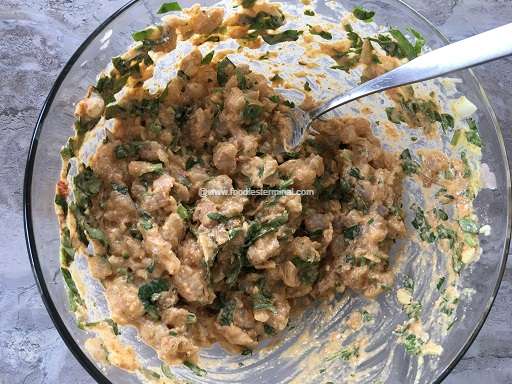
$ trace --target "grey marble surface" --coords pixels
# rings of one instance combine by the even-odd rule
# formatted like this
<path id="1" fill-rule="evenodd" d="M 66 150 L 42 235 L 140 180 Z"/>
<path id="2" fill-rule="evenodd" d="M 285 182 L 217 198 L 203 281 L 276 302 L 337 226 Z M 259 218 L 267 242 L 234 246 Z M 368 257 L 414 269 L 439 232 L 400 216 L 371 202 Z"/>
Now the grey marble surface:
<path id="1" fill-rule="evenodd" d="M 22 180 L 29 141 L 41 106 L 60 70 L 76 48 L 99 23 L 123 4 L 126 0 L 0 0 L 0 264 L 0 383 L 11 384 L 23 383 L 38 384 L 70 383 L 85 384 L 94 382 L 68 351 L 55 330 L 41 300 L 31 272 L 24 240 L 22 217 Z M 486 323 L 473 346 L 446 381 L 451 384 L 460 383 L 512 383 L 512 270 L 509 263 L 497 300 Z M 512 21 L 512 0 L 435 0 L 429 1 L 411 0 L 410 4 L 417 8 L 452 39 L 459 39 L 489 28 Z M 510 154 L 512 147 L 512 110 L 509 105 L 512 94 L 512 58 L 481 66 L 475 71 L 482 81 L 500 120 Z"/>

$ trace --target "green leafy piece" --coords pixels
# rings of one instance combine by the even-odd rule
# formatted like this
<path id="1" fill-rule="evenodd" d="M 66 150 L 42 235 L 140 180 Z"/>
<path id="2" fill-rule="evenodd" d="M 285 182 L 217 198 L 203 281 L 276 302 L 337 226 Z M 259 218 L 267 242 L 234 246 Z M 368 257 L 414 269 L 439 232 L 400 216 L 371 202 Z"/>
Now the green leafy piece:
<path id="1" fill-rule="evenodd" d="M 177 106 L 173 108 L 175 116 L 174 117 L 176 124 L 180 127 L 181 127 L 187 122 L 192 111 L 192 107 L 186 106 Z"/>
<path id="2" fill-rule="evenodd" d="M 408 291 L 412 294 L 414 291 L 414 285 L 415 287 L 414 281 L 411 277 L 406 275 L 407 276 L 404 276 L 402 283 L 402 287 Z"/>
<path id="3" fill-rule="evenodd" d="M 419 319 L 421 312 L 422 308 L 422 304 L 418 302 L 414 301 L 409 304 L 405 305 L 404 308 L 407 315 L 410 319 Z"/>
<path id="4" fill-rule="evenodd" d="M 317 35 L 327 40 L 332 40 L 332 35 L 330 32 L 322 30 L 318 30 L 311 26 L 311 25 L 307 25 L 309 26 L 309 32 L 314 35 Z"/>
<path id="5" fill-rule="evenodd" d="M 201 65 L 205 65 L 210 64 L 214 56 L 215 52 L 216 51 L 212 51 L 210 52 L 202 58 L 201 63 Z"/>
<path id="6" fill-rule="evenodd" d="M 403 344 L 405 349 L 407 353 L 414 355 L 418 355 L 421 353 L 423 344 L 424 344 L 424 341 L 415 335 L 411 333 L 408 333 L 405 337 L 403 341 Z"/>
<path id="7" fill-rule="evenodd" d="M 361 234 L 361 226 L 359 225 L 354 225 L 352 226 L 347 228 L 343 230 L 343 234 L 346 239 L 353 240 Z"/>
<path id="8" fill-rule="evenodd" d="M 253 123 L 260 118 L 261 115 L 263 111 L 263 107 L 261 105 L 257 104 L 251 104 L 247 102 L 242 112 L 242 116 L 244 120 L 245 121 L 249 123 Z"/>
<path id="9" fill-rule="evenodd" d="M 361 313 L 362 319 L 364 323 L 369 322 L 373 320 L 373 316 L 367 310 L 363 310 Z"/>
<path id="10" fill-rule="evenodd" d="M 463 171 L 463 176 L 464 178 L 468 178 L 471 177 L 472 173 L 471 167 L 465 151 L 462 151 L 460 156 L 464 166 Z"/>
<path id="11" fill-rule="evenodd" d="M 296 41 L 302 33 L 302 31 L 292 30 L 287 30 L 283 32 L 275 34 L 263 34 L 262 37 L 265 42 L 270 45 L 274 45 L 279 43 L 291 41 Z"/>
<path id="12" fill-rule="evenodd" d="M 441 125 L 443 132 L 446 132 L 452 130 L 454 127 L 454 120 L 453 116 L 449 114 L 444 113 L 439 115 L 439 119 L 438 119 Z"/>
<path id="13" fill-rule="evenodd" d="M 242 0 L 241 4 L 243 8 L 252 8 L 256 1 L 257 0 Z"/>
<path id="14" fill-rule="evenodd" d="M 180 217 L 185 221 L 186 221 L 190 220 L 192 216 L 190 210 L 182 204 L 179 204 L 177 208 L 177 212 Z"/>
<path id="15" fill-rule="evenodd" d="M 67 268 L 61 267 L 61 272 L 63 276 L 64 281 L 67 287 L 69 304 L 70 306 L 70 310 L 74 312 L 81 306 L 86 305 L 80 294 L 78 290 L 70 272 Z"/>
<path id="16" fill-rule="evenodd" d="M 65 146 L 63 146 L 60 152 L 60 154 L 63 160 L 68 160 L 73 157 L 74 157 L 74 143 L 75 145 L 74 139 L 70 137 L 67 142 Z"/>
<path id="17" fill-rule="evenodd" d="M 375 37 L 369 39 L 374 42 L 378 43 L 386 52 L 390 56 L 401 58 L 407 58 L 411 60 L 415 58 L 420 54 L 425 42 L 425 40 L 421 34 L 410 27 L 409 31 L 415 37 L 415 43 L 414 45 L 406 38 L 402 32 L 397 29 L 390 29 L 389 32 L 393 39 L 386 35 L 380 34 Z"/>
<path id="18" fill-rule="evenodd" d="M 464 233 L 463 239 L 465 244 L 466 244 L 470 247 L 472 247 L 474 248 L 478 246 L 478 239 L 476 235 L 474 234 L 468 233 Z"/>
<path id="19" fill-rule="evenodd" d="M 65 216 L 66 215 L 67 215 L 68 206 L 67 202 L 66 197 L 62 196 L 63 195 L 56 194 L 55 199 L 54 201 L 56 205 L 60 206 Z"/>
<path id="20" fill-rule="evenodd" d="M 268 30 L 274 30 L 278 28 L 284 24 L 285 18 L 283 14 L 277 15 L 272 15 L 266 12 L 260 10 L 255 17 L 250 17 L 246 19 L 249 25 L 249 28 L 257 31 Z"/>
<path id="21" fill-rule="evenodd" d="M 75 121 L 74 127 L 78 135 L 82 135 L 94 128 L 100 119 L 101 118 L 90 119 L 92 120 L 86 120 L 81 117 L 78 117 Z"/>
<path id="22" fill-rule="evenodd" d="M 385 110 L 388 120 L 396 124 L 400 124 L 401 122 L 400 115 L 397 108 L 391 107 L 386 107 Z"/>
<path id="23" fill-rule="evenodd" d="M 165 377 L 169 378 L 170 379 L 176 379 L 175 375 L 173 374 L 171 369 L 168 365 L 164 364 L 161 365 L 161 370 Z"/>
<path id="24" fill-rule="evenodd" d="M 64 227 L 61 233 L 61 240 L 60 257 L 60 261 L 62 266 L 68 267 L 74 259 L 75 254 L 75 250 L 72 245 L 70 237 L 70 232 L 68 228 Z"/>
<path id="25" fill-rule="evenodd" d="M 349 175 L 359 180 L 364 180 L 364 178 L 361 174 L 359 168 L 353 167 L 349 170 Z"/>
<path id="26" fill-rule="evenodd" d="M 452 229 L 448 228 L 441 224 L 436 227 L 437 237 L 440 239 L 448 239 L 449 241 L 450 248 L 453 248 L 457 239 L 457 236 L 456 232 Z"/>
<path id="27" fill-rule="evenodd" d="M 232 324 L 234 316 L 234 312 L 236 308 L 236 304 L 235 302 L 230 300 L 224 303 L 218 315 L 217 320 L 220 325 L 224 326 L 228 326 Z"/>
<path id="28" fill-rule="evenodd" d="M 310 285 L 314 284 L 318 278 L 319 274 L 319 263 L 311 262 L 302 259 L 298 257 L 293 257 L 291 261 L 299 270 L 299 278 L 301 282 L 305 284 Z"/>
<path id="29" fill-rule="evenodd" d="M 180 11 L 183 9 L 182 8 L 178 2 L 168 2 L 170 3 L 165 3 L 161 5 L 157 13 L 160 14 L 162 14 L 175 11 Z"/>
<path id="30" fill-rule="evenodd" d="M 355 7 L 352 12 L 357 19 L 367 22 L 371 22 L 372 21 L 375 14 L 375 12 L 373 11 L 368 10 L 360 6 Z"/>
<path id="31" fill-rule="evenodd" d="M 107 120 L 115 118 L 123 118 L 127 115 L 128 111 L 127 110 L 116 103 L 111 103 L 106 106 L 105 111 L 105 119 Z"/>
<path id="32" fill-rule="evenodd" d="M 455 251 L 452 255 L 452 267 L 454 271 L 455 272 L 459 274 L 464 266 L 464 263 L 462 262 L 460 254 L 459 254 L 456 252 Z"/>
<path id="33" fill-rule="evenodd" d="M 306 81 L 304 85 L 304 90 L 308 92 L 310 92 L 312 90 L 310 85 L 308 81 Z"/>
<path id="34" fill-rule="evenodd" d="M 111 182 L 112 188 L 112 190 L 125 195 L 128 195 L 129 191 L 129 190 L 127 186 Z"/>
<path id="35" fill-rule="evenodd" d="M 467 121 L 469 129 L 469 131 L 466 131 L 465 134 L 467 141 L 472 144 L 478 147 L 482 147 L 482 144 L 480 136 L 478 131 L 478 127 L 474 119 L 470 118 Z"/>
<path id="36" fill-rule="evenodd" d="M 149 230 L 153 228 L 152 218 L 150 214 L 146 212 L 143 212 L 141 215 L 139 220 L 140 224 L 145 231 Z"/>
<path id="37" fill-rule="evenodd" d="M 357 346 L 348 346 L 350 347 L 343 348 L 326 359 L 327 362 L 339 359 L 346 361 L 348 361 L 355 357 L 359 357 L 359 347 Z"/>
<path id="38" fill-rule="evenodd" d="M 300 157 L 300 152 L 297 152 L 293 151 L 291 152 L 287 152 L 284 154 L 285 158 L 290 159 L 296 159 Z"/>
<path id="39" fill-rule="evenodd" d="M 273 301 L 271 296 L 266 294 L 260 290 L 260 291 L 253 295 L 252 296 L 253 306 L 253 310 L 257 311 L 260 310 L 268 310 L 272 312 L 273 314 L 277 314 L 277 310 L 275 308 L 273 304 Z"/>
<path id="40" fill-rule="evenodd" d="M 157 136 L 161 133 L 162 130 L 162 126 L 158 119 L 151 122 L 152 123 L 148 126 L 148 130 L 153 134 Z"/>
<path id="41" fill-rule="evenodd" d="M 138 290 L 138 296 L 144 306 L 146 313 L 154 320 L 159 320 L 160 317 L 156 303 L 158 299 L 158 294 L 165 291 L 169 291 L 169 286 L 166 280 L 161 279 L 157 279 L 149 282 L 140 286 Z"/>
<path id="42" fill-rule="evenodd" d="M 418 232 L 421 239 L 429 243 L 433 243 L 436 239 L 435 232 L 431 231 L 432 227 L 428 222 L 424 214 L 424 210 L 419 207 L 414 205 L 410 208 L 415 210 L 415 217 L 411 223 Z"/>
<path id="43" fill-rule="evenodd" d="M 139 41 L 154 40 L 158 39 L 160 36 L 161 31 L 159 27 L 152 25 L 154 26 L 150 26 L 143 30 L 135 32 L 132 35 L 133 40 L 139 42 Z"/>
<path id="44" fill-rule="evenodd" d="M 229 72 L 235 69 L 236 68 L 234 64 L 230 61 L 230 60 L 227 56 L 217 64 L 217 82 L 218 82 L 220 86 L 224 86 L 227 82 L 229 78 Z"/>
<path id="45" fill-rule="evenodd" d="M 228 241 L 230 241 L 237 237 L 242 231 L 242 229 L 240 228 L 233 228 L 228 231 Z"/>
<path id="46" fill-rule="evenodd" d="M 444 221 L 448 220 L 448 214 L 442 209 L 438 208 L 434 208 L 433 211 L 433 212 L 437 218 Z"/>
<path id="47" fill-rule="evenodd" d="M 253 354 L 253 351 L 252 350 L 247 348 L 248 349 L 244 349 L 241 353 L 242 356 L 249 356 Z"/>
<path id="48" fill-rule="evenodd" d="M 439 279 L 436 284 L 436 288 L 439 292 L 444 285 L 446 280 L 446 277 L 444 276 L 440 278 Z"/>
<path id="49" fill-rule="evenodd" d="M 125 159 L 129 157 L 134 157 L 138 156 L 140 150 L 144 144 L 143 142 L 136 141 L 125 144 L 121 144 L 115 147 L 114 152 L 117 159 Z"/>
<path id="50" fill-rule="evenodd" d="M 247 85 L 247 80 L 244 74 L 237 68 L 235 70 L 235 75 L 237 79 L 238 88 L 242 89 L 240 90 L 245 90 L 249 88 L 248 83 Z"/>
<path id="51" fill-rule="evenodd" d="M 286 99 L 283 103 L 283 105 L 284 105 L 290 108 L 295 108 L 295 103 L 291 101 L 287 100 Z"/>
<path id="52" fill-rule="evenodd" d="M 187 170 L 187 171 L 193 168 L 195 165 L 203 163 L 202 162 L 201 158 L 189 157 L 186 162 L 185 166 L 185 170 Z"/>
<path id="53" fill-rule="evenodd" d="M 268 324 L 265 323 L 263 327 L 266 334 L 272 336 L 276 335 L 277 332 L 276 331 L 273 327 Z"/>
<path id="54" fill-rule="evenodd" d="M 421 50 L 425 42 L 423 38 L 416 32 L 412 29 L 408 29 L 412 32 L 416 39 L 415 45 L 412 45 L 410 41 L 406 38 L 402 32 L 397 29 L 390 29 L 389 32 L 397 42 L 400 49 L 400 56 L 406 57 L 411 60 L 417 57 L 421 52 Z"/>
<path id="55" fill-rule="evenodd" d="M 304 15 L 309 16 L 315 16 L 315 12 L 312 10 L 306 9 L 308 10 L 304 10 Z"/>
<path id="56" fill-rule="evenodd" d="M 195 364 L 189 361 L 185 361 L 183 364 L 189 369 L 196 375 L 202 377 L 206 376 L 207 375 L 207 371 L 201 368 Z"/>
<path id="57" fill-rule="evenodd" d="M 226 222 L 230 219 L 228 217 L 224 215 L 217 212 L 211 212 L 207 214 L 207 217 L 211 220 L 217 221 L 220 222 Z"/>
<path id="58" fill-rule="evenodd" d="M 420 168 L 421 167 L 419 163 L 412 159 L 411 153 L 410 153 L 409 149 L 405 149 L 400 155 L 402 169 L 406 175 L 408 175 L 417 174 Z"/>
<path id="59" fill-rule="evenodd" d="M 472 234 L 478 234 L 479 232 L 479 227 L 477 223 L 473 220 L 469 218 L 462 218 L 464 219 L 459 219 L 458 222 L 460 227 L 463 231 L 464 232 Z"/>
<path id="60" fill-rule="evenodd" d="M 290 179 L 282 180 L 280 183 L 278 187 L 281 191 L 282 190 L 286 189 L 293 185 L 294 182 L 292 178 L 288 178 Z"/>
<path id="61" fill-rule="evenodd" d="M 87 167 L 80 172 L 73 178 L 75 199 L 78 205 L 85 208 L 90 206 L 91 198 L 98 194 L 101 188 L 102 184 L 101 180 L 95 175 L 91 168 Z"/>
<path id="62" fill-rule="evenodd" d="M 186 318 L 186 324 L 195 324 L 197 322 L 197 318 L 196 314 L 192 313 L 189 313 Z"/>

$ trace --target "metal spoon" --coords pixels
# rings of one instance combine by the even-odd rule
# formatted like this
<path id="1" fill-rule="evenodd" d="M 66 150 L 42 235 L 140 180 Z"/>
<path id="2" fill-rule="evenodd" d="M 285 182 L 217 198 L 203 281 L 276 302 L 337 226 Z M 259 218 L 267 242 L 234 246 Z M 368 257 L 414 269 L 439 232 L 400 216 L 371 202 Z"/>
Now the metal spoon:
<path id="1" fill-rule="evenodd" d="M 418 57 L 395 69 L 362 84 L 343 94 L 330 99 L 322 105 L 308 112 L 303 111 L 299 108 L 294 108 L 291 113 L 293 124 L 293 129 L 291 138 L 285 145 L 286 150 L 292 150 L 301 144 L 313 121 L 331 110 L 363 97 L 389 89 L 438 77 L 449 73 L 495 60 L 512 54 L 512 23 L 505 25 L 460 41 L 429 52 Z"/>

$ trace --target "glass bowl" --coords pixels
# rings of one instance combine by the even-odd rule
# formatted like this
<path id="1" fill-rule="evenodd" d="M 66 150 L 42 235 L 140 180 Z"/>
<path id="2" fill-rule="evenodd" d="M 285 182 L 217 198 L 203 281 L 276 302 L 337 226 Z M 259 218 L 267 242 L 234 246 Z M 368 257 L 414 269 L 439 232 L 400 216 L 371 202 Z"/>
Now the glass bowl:
<path id="1" fill-rule="evenodd" d="M 79 48 L 61 72 L 44 105 L 35 128 L 29 152 L 24 184 L 24 213 L 26 241 L 33 270 L 45 305 L 58 331 L 73 354 L 98 383 L 140 383 L 136 376 L 113 367 L 101 368 L 85 354 L 84 345 L 88 335 L 77 327 L 73 315 L 68 311 L 67 296 L 60 274 L 58 225 L 54 211 L 55 183 L 58 179 L 61 166 L 59 151 L 72 131 L 74 103 L 84 96 L 89 85 L 95 83 L 97 74 L 104 69 L 112 57 L 122 53 L 131 42 L 131 33 L 159 20 L 156 12 L 162 0 L 134 0 L 109 17 Z M 480 259 L 464 272 L 464 286 L 474 290 L 474 294 L 465 296 L 456 315 L 459 319 L 442 343 L 443 353 L 435 358 L 426 357 L 423 366 L 405 354 L 398 352 L 394 357 L 385 382 L 410 382 L 425 383 L 442 381 L 462 357 L 478 334 L 491 308 L 504 272 L 509 247 L 511 196 L 508 164 L 501 131 L 493 111 L 479 83 L 471 71 L 464 71 L 453 75 L 463 80 L 457 88 L 477 106 L 481 137 L 483 141 L 482 160 L 496 177 L 496 188 L 481 190 L 475 201 L 476 212 L 482 224 L 489 224 L 492 228 L 491 235 L 481 238 L 482 253 Z M 217 347 L 206 350 L 202 357 L 217 360 L 219 368 L 205 378 L 195 377 L 179 368 L 174 371 L 189 381 L 247 383 L 257 380 L 262 383 L 280 383 L 290 381 L 285 377 L 300 367 L 283 358 L 288 344 L 284 343 L 276 352 L 255 363 L 232 370 L 222 369 L 223 361 L 236 362 L 239 357 L 230 356 Z M 430 47 L 435 48 L 445 45 L 448 41 L 430 23 L 413 9 L 399 0 L 342 0 L 339 4 L 350 10 L 360 4 L 375 11 L 378 25 L 391 25 L 401 28 L 412 27 L 424 35 Z M 314 315 L 306 313 L 302 321 L 312 326 L 316 333 L 330 333 L 337 323 L 324 326 L 316 324 Z M 371 382 L 378 374 L 379 362 L 368 359 L 366 369 L 370 374 L 359 382 Z M 341 321 L 345 310 L 362 304 L 356 299 L 346 301 L 337 319 Z M 331 11 L 320 1 L 316 6 L 316 11 L 332 19 Z M 384 315 L 392 323 L 399 314 L 391 311 Z M 179 1 L 183 7 L 191 6 L 196 0 Z M 379 335 L 385 345 L 391 334 Z M 290 337 L 300 338 L 301 329 Z M 201 1 L 202 5 L 212 5 L 207 1 Z"/>

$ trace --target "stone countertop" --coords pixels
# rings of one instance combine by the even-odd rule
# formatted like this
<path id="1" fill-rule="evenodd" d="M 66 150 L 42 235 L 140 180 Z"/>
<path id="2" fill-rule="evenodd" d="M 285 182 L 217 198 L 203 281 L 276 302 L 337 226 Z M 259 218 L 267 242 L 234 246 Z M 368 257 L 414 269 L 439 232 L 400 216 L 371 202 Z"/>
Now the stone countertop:
<path id="1" fill-rule="evenodd" d="M 27 152 L 34 125 L 44 100 L 62 67 L 78 46 L 101 22 L 123 4 L 126 0 L 1 0 L 0 15 L 0 149 L 0 215 L 2 222 L 0 229 L 0 383 L 17 383 L 46 384 L 64 383 L 93 384 L 92 380 L 70 353 L 56 331 L 41 301 L 30 267 L 25 246 L 22 217 L 22 182 Z M 512 330 L 510 318 L 512 303 L 512 270 L 509 263 L 498 297 L 487 321 L 474 344 L 445 382 L 450 384 L 463 383 L 467 384 L 487 382 L 497 384 L 512 383 Z M 512 0 L 410 0 L 410 4 L 416 7 L 451 39 L 456 40 L 511 21 L 512 17 Z M 512 91 L 512 58 L 478 67 L 475 72 L 484 85 L 503 128 L 507 148 L 512 148 L 512 134 L 509 126 L 512 122 L 512 111 L 508 104 Z"/>

